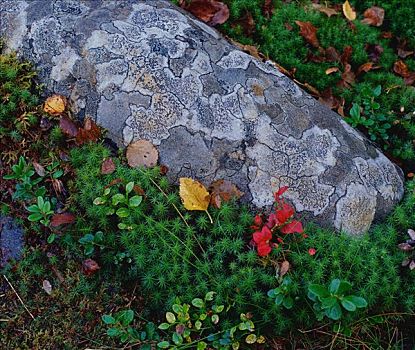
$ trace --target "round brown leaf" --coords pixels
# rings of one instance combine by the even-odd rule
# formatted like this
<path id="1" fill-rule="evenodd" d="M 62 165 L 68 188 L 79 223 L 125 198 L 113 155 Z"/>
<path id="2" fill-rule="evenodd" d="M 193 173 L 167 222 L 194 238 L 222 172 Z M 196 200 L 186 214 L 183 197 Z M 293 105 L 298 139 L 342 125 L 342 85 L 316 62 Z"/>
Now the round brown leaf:
<path id="1" fill-rule="evenodd" d="M 100 267 L 97 262 L 92 259 L 87 259 L 83 261 L 82 266 L 82 272 L 87 276 L 89 276 L 95 274 L 100 268 Z"/>
<path id="2" fill-rule="evenodd" d="M 106 175 L 111 174 L 115 171 L 116 167 L 114 162 L 111 157 L 103 161 L 101 167 L 101 174 L 102 174 Z"/>
<path id="3" fill-rule="evenodd" d="M 59 126 L 63 133 L 75 138 L 78 133 L 79 128 L 78 127 L 72 120 L 65 116 L 63 116 L 60 118 L 60 122 Z"/>
<path id="4" fill-rule="evenodd" d="M 129 165 L 134 168 L 134 167 L 138 167 L 142 166 L 147 168 L 156 166 L 158 159 L 158 152 L 154 145 L 150 142 L 146 140 L 138 140 L 128 145 L 126 153 L 127 160 Z"/>
<path id="5" fill-rule="evenodd" d="M 381 26 L 383 23 L 385 13 L 384 9 L 376 6 L 373 6 L 365 11 L 363 15 L 365 17 L 362 21 L 362 23 L 375 26 Z"/>

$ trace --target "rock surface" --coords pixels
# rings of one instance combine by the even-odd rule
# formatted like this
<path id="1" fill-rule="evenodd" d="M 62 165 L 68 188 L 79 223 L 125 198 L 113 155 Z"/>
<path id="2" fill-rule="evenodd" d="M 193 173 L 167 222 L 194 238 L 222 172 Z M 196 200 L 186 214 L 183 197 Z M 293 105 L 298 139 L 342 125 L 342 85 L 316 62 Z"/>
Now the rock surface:
<path id="1" fill-rule="evenodd" d="M 14 220 L 9 217 L 5 217 L 0 215 L 0 267 L 5 266 L 10 259 L 19 260 L 21 257 L 24 245 L 24 232 L 22 228 L 16 224 Z"/>
<path id="2" fill-rule="evenodd" d="M 109 131 L 112 138 L 121 146 L 138 139 L 148 139 L 158 146 L 162 163 L 169 167 L 171 177 L 191 176 L 208 184 L 214 179 L 222 178 L 232 180 L 246 193 L 245 198 L 260 207 L 272 204 L 274 190 L 283 185 L 291 187 L 287 196 L 302 216 L 353 234 L 359 234 L 368 229 L 373 220 L 384 216 L 401 199 L 404 190 L 401 171 L 367 140 L 341 120 L 339 116 L 316 101 L 270 64 L 261 62 L 232 46 L 214 30 L 165 1 L 121 0 L 112 1 L 92 0 L 32 0 L 28 1 L 2 0 L 0 4 L 1 18 L 0 35 L 6 37 L 6 48 L 17 51 L 25 58 L 34 62 L 49 93 L 59 93 L 70 97 L 75 110 L 81 118 L 88 114 Z"/>

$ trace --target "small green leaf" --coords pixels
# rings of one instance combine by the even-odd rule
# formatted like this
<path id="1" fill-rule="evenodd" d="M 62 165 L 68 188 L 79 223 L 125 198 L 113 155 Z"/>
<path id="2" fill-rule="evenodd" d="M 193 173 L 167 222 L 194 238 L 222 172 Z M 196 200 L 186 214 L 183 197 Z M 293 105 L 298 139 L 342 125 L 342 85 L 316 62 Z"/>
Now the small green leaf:
<path id="1" fill-rule="evenodd" d="M 134 186 L 134 182 L 131 182 L 127 183 L 127 184 L 125 188 L 126 188 L 126 193 L 128 194 L 132 191 Z"/>
<path id="2" fill-rule="evenodd" d="M 116 328 L 109 328 L 107 331 L 107 335 L 110 337 L 115 337 L 120 335 L 121 334 L 120 330 L 119 330 Z"/>
<path id="3" fill-rule="evenodd" d="M 39 213 L 34 213 L 28 216 L 28 220 L 32 222 L 36 221 L 40 221 L 38 220 L 42 219 L 42 215 Z"/>
<path id="4" fill-rule="evenodd" d="M 316 284 L 310 284 L 308 288 L 310 292 L 311 292 L 317 296 L 317 297 L 321 298 L 329 296 L 329 293 L 327 289 L 323 286 Z"/>
<path id="5" fill-rule="evenodd" d="M 285 299 L 284 297 L 283 306 L 287 309 L 291 309 L 293 306 L 294 302 L 292 298 L 293 297 L 286 297 Z"/>
<path id="6" fill-rule="evenodd" d="M 207 343 L 206 343 L 202 341 L 201 341 L 197 343 L 197 350 L 205 350 L 207 347 Z"/>
<path id="7" fill-rule="evenodd" d="M 157 347 L 163 349 L 167 349 L 170 345 L 171 344 L 167 341 L 161 341 L 163 342 L 159 342 L 157 345 Z"/>
<path id="8" fill-rule="evenodd" d="M 30 206 L 26 209 L 30 212 L 34 213 L 38 213 L 40 212 L 40 208 L 36 205 L 34 204 Z"/>
<path id="9" fill-rule="evenodd" d="M 203 314 L 205 313 L 201 314 L 200 314 L 199 318 L 202 322 L 203 321 L 207 318 L 207 314 Z"/>
<path id="10" fill-rule="evenodd" d="M 105 199 L 101 197 L 98 197 L 94 199 L 93 204 L 96 205 L 100 205 L 105 203 L 106 201 Z"/>
<path id="11" fill-rule="evenodd" d="M 176 319 L 175 315 L 171 312 L 167 312 L 166 315 L 166 319 L 168 323 L 173 324 L 176 320 Z"/>
<path id="12" fill-rule="evenodd" d="M 202 322 L 199 320 L 198 319 L 195 323 L 195 328 L 196 330 L 200 330 L 200 329 L 202 326 Z"/>
<path id="13" fill-rule="evenodd" d="M 85 234 L 84 236 L 79 239 L 79 243 L 83 244 L 87 244 L 93 242 L 94 240 L 94 235 L 90 234 Z"/>
<path id="14" fill-rule="evenodd" d="M 276 289 L 272 289 L 267 292 L 267 296 L 271 298 L 275 298 L 277 294 L 276 291 Z"/>
<path id="15" fill-rule="evenodd" d="M 216 324 L 214 325 L 218 324 L 219 320 L 219 316 L 217 314 L 213 314 L 215 315 L 212 315 L 211 319 L 213 324 Z"/>
<path id="16" fill-rule="evenodd" d="M 341 281 L 339 286 L 338 289 L 337 294 L 339 295 L 343 295 L 352 288 L 352 286 L 349 282 L 345 281 Z"/>
<path id="17" fill-rule="evenodd" d="M 177 304 L 173 304 L 172 308 L 175 313 L 177 314 L 181 312 L 183 312 L 183 308 L 182 306 Z"/>
<path id="18" fill-rule="evenodd" d="M 124 203 L 125 201 L 125 196 L 123 194 L 119 193 L 113 195 L 111 201 L 112 199 L 112 205 L 116 206 L 120 203 Z"/>
<path id="19" fill-rule="evenodd" d="M 121 322 L 123 326 L 127 326 L 133 321 L 134 317 L 134 311 L 132 310 L 125 310 L 120 312 L 120 322 Z"/>
<path id="20" fill-rule="evenodd" d="M 176 332 L 175 332 L 172 337 L 173 342 L 177 345 L 181 345 L 183 342 L 183 337 L 179 334 Z"/>
<path id="21" fill-rule="evenodd" d="M 44 204 L 44 200 L 43 197 L 39 196 L 37 198 L 37 204 L 39 208 L 43 208 Z"/>
<path id="22" fill-rule="evenodd" d="M 213 305 L 212 308 L 213 312 L 217 313 L 221 313 L 224 309 L 224 305 Z"/>
<path id="23" fill-rule="evenodd" d="M 104 323 L 108 325 L 113 324 L 115 324 L 116 321 L 115 318 L 110 315 L 103 315 L 102 318 L 101 318 Z"/>
<path id="24" fill-rule="evenodd" d="M 192 300 L 192 305 L 198 308 L 200 308 L 204 307 L 204 302 L 203 300 L 199 298 L 196 298 Z"/>
<path id="25" fill-rule="evenodd" d="M 330 284 L 329 288 L 329 292 L 332 294 L 336 294 L 339 288 L 340 284 L 341 281 L 338 279 L 333 279 Z"/>
<path id="26" fill-rule="evenodd" d="M 336 302 L 333 307 L 332 307 L 329 309 L 327 309 L 326 313 L 328 317 L 334 320 L 338 320 L 341 318 L 342 314 L 341 308 L 339 304 Z"/>
<path id="27" fill-rule="evenodd" d="M 120 208 L 116 211 L 116 215 L 122 218 L 128 217 L 130 215 L 130 211 L 126 208 Z"/>
<path id="28" fill-rule="evenodd" d="M 167 330 L 170 326 L 170 324 L 168 323 L 162 323 L 157 327 L 162 330 Z"/>
<path id="29" fill-rule="evenodd" d="M 209 292 L 205 295 L 205 301 L 212 301 L 214 297 L 215 292 L 211 292 L 213 291 Z"/>
<path id="30" fill-rule="evenodd" d="M 278 294 L 276 298 L 275 299 L 275 304 L 279 306 L 280 305 L 282 304 L 284 299 L 284 295 L 282 294 Z"/>
<path id="31" fill-rule="evenodd" d="M 323 308 L 329 308 L 333 307 L 336 302 L 337 302 L 337 298 L 335 297 L 329 296 L 331 297 L 323 298 L 321 299 L 322 307 Z"/>
<path id="32" fill-rule="evenodd" d="M 52 234 L 48 236 L 47 241 L 48 244 L 52 244 L 54 241 L 56 237 L 56 234 Z"/>
<path id="33" fill-rule="evenodd" d="M 138 195 L 131 197 L 129 200 L 129 206 L 132 207 L 137 207 L 141 204 L 142 200 L 142 196 L 139 196 Z"/>
<path id="34" fill-rule="evenodd" d="M 245 342 L 248 344 L 254 344 L 256 342 L 257 338 L 255 334 L 251 334 L 249 335 L 245 338 Z"/>
<path id="35" fill-rule="evenodd" d="M 240 347 L 240 343 L 237 341 L 236 341 L 232 343 L 232 350 L 238 350 Z"/>
<path id="36" fill-rule="evenodd" d="M 356 305 L 352 302 L 351 301 L 346 299 L 345 297 L 342 301 L 341 299 L 341 305 L 348 311 L 352 312 L 356 310 Z"/>
<path id="37" fill-rule="evenodd" d="M 367 302 L 364 298 L 352 295 L 344 298 L 352 302 L 358 308 L 364 308 L 368 306 Z"/>

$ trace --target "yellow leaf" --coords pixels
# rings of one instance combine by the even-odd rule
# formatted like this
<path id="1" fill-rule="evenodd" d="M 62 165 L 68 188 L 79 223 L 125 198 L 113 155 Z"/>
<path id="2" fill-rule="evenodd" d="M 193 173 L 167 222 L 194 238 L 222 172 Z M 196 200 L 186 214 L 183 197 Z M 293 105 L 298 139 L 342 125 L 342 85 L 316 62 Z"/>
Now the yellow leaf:
<path id="1" fill-rule="evenodd" d="M 180 178 L 180 190 L 179 192 L 185 208 L 188 210 L 195 210 L 206 211 L 209 205 L 210 199 L 210 195 L 204 186 L 199 182 L 190 178 Z"/>
<path id="2" fill-rule="evenodd" d="M 356 19 L 356 13 L 351 6 L 348 0 L 347 0 L 343 3 L 342 7 L 344 16 L 350 21 L 352 21 Z"/>
<path id="3" fill-rule="evenodd" d="M 65 97 L 60 95 L 55 95 L 48 97 L 46 100 L 43 108 L 45 112 L 55 116 L 62 114 L 65 110 L 67 102 Z"/>

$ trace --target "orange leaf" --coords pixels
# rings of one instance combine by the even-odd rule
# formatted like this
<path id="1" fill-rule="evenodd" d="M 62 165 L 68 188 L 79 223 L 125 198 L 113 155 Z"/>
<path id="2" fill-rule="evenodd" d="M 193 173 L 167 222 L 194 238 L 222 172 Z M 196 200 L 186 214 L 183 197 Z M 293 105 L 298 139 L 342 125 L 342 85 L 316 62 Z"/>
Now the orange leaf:
<path id="1" fill-rule="evenodd" d="M 87 117 L 85 119 L 83 128 L 79 128 L 79 130 L 76 136 L 76 143 L 77 145 L 81 145 L 90 142 L 96 142 L 101 136 L 101 131 L 99 127 L 97 125 L 91 118 Z"/>
<path id="2" fill-rule="evenodd" d="M 357 73 L 358 76 L 361 72 L 367 72 L 373 69 L 377 68 L 379 67 L 374 67 L 374 63 L 372 62 L 368 62 L 363 64 L 358 68 Z"/>
<path id="3" fill-rule="evenodd" d="M 342 7 L 344 16 L 350 21 L 352 21 L 356 19 L 356 13 L 351 6 L 348 0 L 347 0 L 343 3 Z"/>
<path id="4" fill-rule="evenodd" d="M 319 47 L 320 45 L 316 34 L 317 32 L 317 28 L 315 28 L 311 22 L 307 22 L 295 21 L 295 22 L 300 28 L 300 35 L 309 43 L 313 46 L 315 47 Z"/>
<path id="5" fill-rule="evenodd" d="M 395 61 L 393 69 L 394 69 L 395 74 L 396 73 L 402 77 L 405 78 L 409 77 L 410 73 L 408 68 L 406 64 L 401 60 L 400 60 L 396 62 Z"/>
<path id="6" fill-rule="evenodd" d="M 216 0 L 193 0 L 188 4 L 185 0 L 181 5 L 182 7 L 204 22 L 205 22 L 212 26 L 225 23 L 229 17 L 229 10 L 227 6 L 223 3 Z"/>
<path id="7" fill-rule="evenodd" d="M 206 211 L 209 205 L 210 199 L 210 195 L 205 187 L 199 182 L 190 178 L 180 178 L 180 184 L 179 193 L 183 203 L 184 207 L 188 210 L 195 210 Z"/>
<path id="8" fill-rule="evenodd" d="M 372 7 L 366 10 L 363 15 L 365 17 L 362 21 L 362 23 L 375 26 L 381 26 L 383 23 L 385 13 L 384 9 L 376 6 L 372 6 Z"/>

